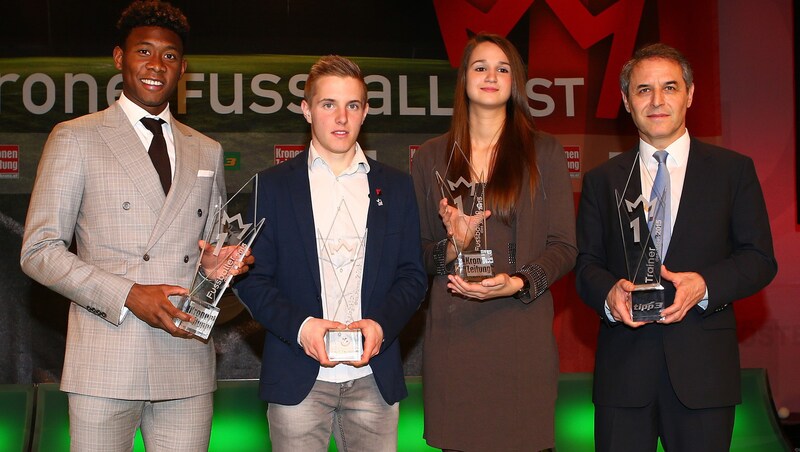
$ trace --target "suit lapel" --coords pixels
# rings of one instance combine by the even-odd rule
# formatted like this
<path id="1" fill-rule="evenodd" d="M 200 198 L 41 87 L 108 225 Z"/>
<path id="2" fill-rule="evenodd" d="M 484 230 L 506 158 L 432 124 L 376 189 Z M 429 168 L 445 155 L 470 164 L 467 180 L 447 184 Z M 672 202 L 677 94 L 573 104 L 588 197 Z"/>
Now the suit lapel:
<path id="1" fill-rule="evenodd" d="M 370 201 L 367 219 L 367 247 L 366 247 L 361 301 L 362 305 L 362 316 L 368 312 L 368 302 L 371 298 L 370 295 L 374 288 L 381 261 L 383 247 L 382 244 L 386 234 L 387 219 L 389 210 L 392 206 L 384 206 L 383 203 L 389 201 L 389 196 L 382 192 L 389 187 L 385 187 L 383 170 L 377 162 L 370 160 L 370 171 L 368 175 Z M 380 190 L 381 195 L 377 196 Z"/>
<path id="2" fill-rule="evenodd" d="M 175 218 L 175 214 L 181 210 L 193 188 L 195 184 L 200 163 L 197 142 L 192 136 L 190 131 L 173 118 L 172 123 L 172 132 L 176 151 L 174 178 L 171 188 L 160 210 L 157 222 L 149 240 L 148 248 L 154 245 L 158 240 L 169 228 Z M 214 214 L 209 211 L 209 215 Z"/>
<path id="3" fill-rule="evenodd" d="M 611 190 L 617 190 L 622 198 L 631 202 L 635 202 L 641 194 L 641 181 L 638 154 L 638 149 L 634 148 L 622 154 L 618 160 L 618 165 L 611 179 L 612 186 Z M 616 198 L 613 193 L 612 197 Z"/>
<path id="4" fill-rule="evenodd" d="M 713 162 L 709 158 L 710 156 L 701 142 L 691 138 L 690 148 L 680 202 L 670 240 L 670 249 L 680 249 L 681 236 L 692 230 L 692 219 L 707 212 L 712 206 L 705 204 L 702 196 L 694 196 L 694 194 L 703 193 L 705 189 L 704 186 L 709 183 L 709 178 L 715 174 Z"/>
<path id="5" fill-rule="evenodd" d="M 153 212 L 158 215 L 161 211 L 165 200 L 165 196 L 161 187 L 158 175 L 149 157 L 140 140 L 121 107 L 115 102 L 107 111 L 103 124 L 98 130 L 107 147 L 115 157 L 143 197 L 146 203 Z"/>
<path id="6" fill-rule="evenodd" d="M 290 170 L 287 174 L 289 194 L 295 217 L 299 230 L 299 235 L 302 246 L 302 250 L 305 254 L 310 267 L 310 273 L 316 288 L 316 293 L 321 293 L 321 286 L 317 247 L 317 232 L 315 228 L 313 214 L 307 164 L 308 160 L 308 151 L 304 151 L 298 157 L 282 164 L 289 165 Z"/>

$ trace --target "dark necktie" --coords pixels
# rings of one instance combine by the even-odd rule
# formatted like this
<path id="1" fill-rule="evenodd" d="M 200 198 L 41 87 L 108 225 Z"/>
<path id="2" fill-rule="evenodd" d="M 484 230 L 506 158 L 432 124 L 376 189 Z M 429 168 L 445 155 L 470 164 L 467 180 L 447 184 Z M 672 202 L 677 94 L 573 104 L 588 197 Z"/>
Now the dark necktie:
<path id="1" fill-rule="evenodd" d="M 653 156 L 658 162 L 658 167 L 650 198 L 651 208 L 656 210 L 652 213 L 654 221 L 651 223 L 650 228 L 654 243 L 661 255 L 662 262 L 669 245 L 671 234 L 670 178 L 666 163 L 668 153 L 663 150 L 656 151 Z"/>
<path id="2" fill-rule="evenodd" d="M 159 176 L 160 181 L 165 194 L 169 192 L 171 185 L 171 168 L 165 140 L 161 124 L 165 122 L 161 119 L 154 119 L 145 117 L 140 120 L 146 128 L 154 134 L 148 152 L 151 160 Z"/>

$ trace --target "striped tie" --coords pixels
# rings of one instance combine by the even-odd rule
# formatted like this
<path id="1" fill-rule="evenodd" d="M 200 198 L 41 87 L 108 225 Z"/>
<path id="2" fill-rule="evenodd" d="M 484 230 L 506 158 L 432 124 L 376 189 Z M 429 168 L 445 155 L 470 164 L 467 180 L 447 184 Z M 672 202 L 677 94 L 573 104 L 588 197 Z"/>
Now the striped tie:
<path id="1" fill-rule="evenodd" d="M 666 163 L 668 153 L 663 150 L 656 151 L 653 156 L 658 162 L 658 167 L 650 198 L 651 209 L 655 209 L 649 226 L 654 243 L 660 253 L 662 262 L 668 248 L 671 235 L 670 189 L 670 178 Z"/>

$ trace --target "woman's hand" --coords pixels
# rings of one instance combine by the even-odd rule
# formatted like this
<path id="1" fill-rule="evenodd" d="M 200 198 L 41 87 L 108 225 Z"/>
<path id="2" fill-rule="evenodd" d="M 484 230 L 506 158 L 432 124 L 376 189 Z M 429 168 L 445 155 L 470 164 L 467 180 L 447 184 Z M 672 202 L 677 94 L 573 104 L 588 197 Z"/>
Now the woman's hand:
<path id="1" fill-rule="evenodd" d="M 452 239 L 456 255 L 459 251 L 463 251 L 474 239 L 477 228 L 492 214 L 489 210 L 481 211 L 472 216 L 468 216 L 462 213 L 457 207 L 449 205 L 447 198 L 443 198 L 439 203 L 439 214 L 442 219 L 443 224 L 447 232 L 448 238 Z"/>
<path id="2" fill-rule="evenodd" d="M 512 277 L 505 273 L 500 273 L 492 277 L 485 279 L 479 282 L 468 282 L 456 275 L 448 275 L 448 282 L 447 286 L 452 292 L 469 299 L 486 300 L 502 297 L 508 297 L 517 293 L 524 285 L 524 281 L 521 281 L 519 277 Z"/>

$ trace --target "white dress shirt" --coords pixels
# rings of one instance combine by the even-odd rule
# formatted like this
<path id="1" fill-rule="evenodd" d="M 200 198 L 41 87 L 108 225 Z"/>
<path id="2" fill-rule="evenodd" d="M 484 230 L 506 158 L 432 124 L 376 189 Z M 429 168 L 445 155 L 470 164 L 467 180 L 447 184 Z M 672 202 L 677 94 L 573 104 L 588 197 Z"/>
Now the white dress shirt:
<path id="1" fill-rule="evenodd" d="M 147 129 L 141 121 L 142 117 L 159 118 L 165 121 L 162 125 L 164 136 L 166 142 L 172 176 L 174 178 L 176 163 L 176 156 L 174 138 L 172 131 L 172 117 L 168 106 L 157 116 L 153 115 L 134 103 L 121 92 L 118 103 L 133 127 L 144 147 L 144 152 L 147 153 L 154 135 Z"/>
<path id="2" fill-rule="evenodd" d="M 639 146 L 640 171 L 642 192 L 648 200 L 651 192 L 658 166 L 658 162 L 653 156 L 656 151 L 661 150 L 667 151 L 668 155 L 666 163 L 670 178 L 670 230 L 674 230 L 675 220 L 677 215 L 685 177 L 690 145 L 690 138 L 687 129 L 684 134 L 665 149 L 657 149 L 640 139 Z"/>
<path id="3" fill-rule="evenodd" d="M 364 255 L 368 234 L 366 226 L 369 207 L 369 164 L 359 144 L 355 145 L 355 155 L 350 165 L 338 175 L 334 174 L 330 166 L 320 155 L 312 143 L 309 148 L 308 170 L 319 262 L 323 315 L 325 319 L 338 321 L 346 324 L 362 319 L 361 304 L 361 286 L 363 274 Z M 317 380 L 339 383 L 363 377 L 373 373 L 369 365 L 358 368 L 343 363 L 331 368 L 321 366 Z"/>

